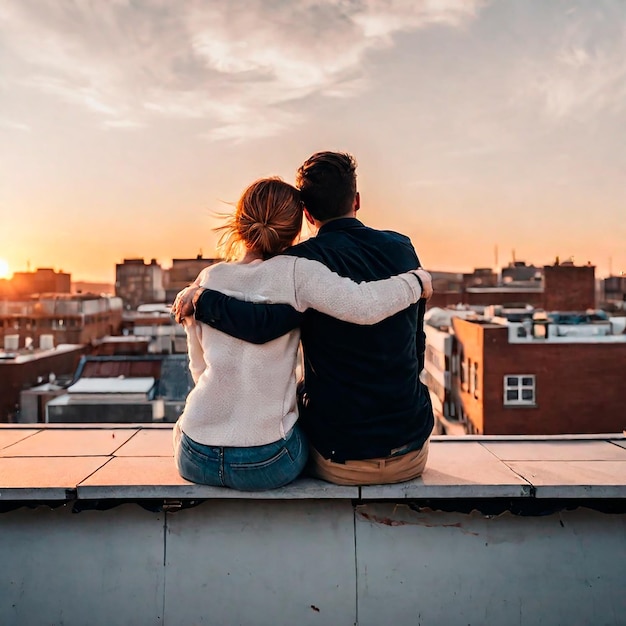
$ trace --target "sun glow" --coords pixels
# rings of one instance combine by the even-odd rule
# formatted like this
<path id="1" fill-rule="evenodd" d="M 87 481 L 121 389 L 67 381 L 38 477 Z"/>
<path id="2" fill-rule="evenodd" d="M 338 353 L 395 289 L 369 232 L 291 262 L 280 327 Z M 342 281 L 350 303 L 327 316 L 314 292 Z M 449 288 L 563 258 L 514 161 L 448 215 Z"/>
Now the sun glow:
<path id="1" fill-rule="evenodd" d="M 8 278 L 10 274 L 10 270 L 8 262 L 5 260 L 0 258 L 0 279 Z"/>

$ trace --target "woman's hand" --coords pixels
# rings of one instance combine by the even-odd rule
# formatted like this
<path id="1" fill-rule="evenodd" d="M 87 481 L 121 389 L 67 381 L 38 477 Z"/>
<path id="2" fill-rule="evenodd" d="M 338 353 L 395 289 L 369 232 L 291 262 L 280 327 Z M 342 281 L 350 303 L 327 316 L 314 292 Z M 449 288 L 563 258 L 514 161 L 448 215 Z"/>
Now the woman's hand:
<path id="1" fill-rule="evenodd" d="M 420 299 L 428 300 L 433 296 L 432 278 L 429 272 L 420 267 L 412 271 L 420 280 L 422 287 L 422 294 Z"/>
<path id="2" fill-rule="evenodd" d="M 195 303 L 197 300 L 196 295 L 204 289 L 196 284 L 192 284 L 179 292 L 176 297 L 171 309 L 171 315 L 177 323 L 183 323 L 183 320 L 187 317 L 193 317 L 195 313 Z"/>

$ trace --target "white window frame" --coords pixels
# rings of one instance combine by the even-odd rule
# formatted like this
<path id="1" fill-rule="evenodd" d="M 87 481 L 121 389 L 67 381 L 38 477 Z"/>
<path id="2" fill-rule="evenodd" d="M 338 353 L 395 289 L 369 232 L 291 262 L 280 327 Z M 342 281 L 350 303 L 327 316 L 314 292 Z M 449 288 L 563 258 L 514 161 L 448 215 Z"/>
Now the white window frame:
<path id="1" fill-rule="evenodd" d="M 476 400 L 479 396 L 479 386 L 478 367 L 478 363 L 475 361 L 473 361 L 471 367 L 470 376 L 471 380 L 470 387 L 470 391 L 472 391 Z"/>
<path id="2" fill-rule="evenodd" d="M 469 387 L 469 366 L 468 359 L 464 358 L 461 363 L 460 375 L 461 381 L 461 389 L 466 392 L 468 391 Z"/>
<path id="3" fill-rule="evenodd" d="M 504 406 L 536 406 L 536 378 L 534 374 L 512 374 L 504 376 L 503 380 L 504 396 L 503 394 Z M 511 400 L 507 399 L 507 392 L 512 390 L 516 390 L 518 393 L 518 398 L 515 400 Z M 532 389 L 532 399 L 522 399 L 522 391 Z M 523 384 L 523 379 L 528 378 L 532 380 L 532 384 Z M 516 384 L 510 384 L 508 380 L 512 378 L 516 379 Z"/>

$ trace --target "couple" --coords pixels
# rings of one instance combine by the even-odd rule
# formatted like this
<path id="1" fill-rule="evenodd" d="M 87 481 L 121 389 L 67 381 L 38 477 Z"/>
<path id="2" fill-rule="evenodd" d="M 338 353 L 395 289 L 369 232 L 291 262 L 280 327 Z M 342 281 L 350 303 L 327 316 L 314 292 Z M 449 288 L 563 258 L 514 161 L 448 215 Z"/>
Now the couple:
<path id="1" fill-rule="evenodd" d="M 409 239 L 399 233 L 370 229 L 355 218 L 361 202 L 356 187 L 356 163 L 348 153 L 323 152 L 314 154 L 298 169 L 296 188 L 276 178 L 256 180 L 242 195 L 222 237 L 231 256 L 237 246 L 244 248 L 240 261 L 215 264 L 202 271 L 194 283 L 177 296 L 172 313 L 186 329 L 191 374 L 196 384 L 174 429 L 174 455 L 180 475 L 194 482 L 251 491 L 281 487 L 296 478 L 308 463 L 308 474 L 341 485 L 397 483 L 420 476 L 428 456 L 428 441 L 434 422 L 428 389 L 419 381 L 425 350 L 423 323 L 425 301 L 432 293 L 431 277 L 420 265 Z M 319 230 L 316 236 L 294 246 L 301 228 L 302 215 Z M 304 353 L 304 384 L 297 391 L 296 370 L 299 341 Z"/>

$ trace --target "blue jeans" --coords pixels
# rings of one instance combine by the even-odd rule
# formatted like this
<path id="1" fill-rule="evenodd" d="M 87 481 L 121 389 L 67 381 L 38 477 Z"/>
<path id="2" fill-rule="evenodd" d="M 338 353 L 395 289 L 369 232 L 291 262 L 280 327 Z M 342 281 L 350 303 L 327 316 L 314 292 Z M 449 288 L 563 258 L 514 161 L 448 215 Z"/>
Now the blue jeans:
<path id="1" fill-rule="evenodd" d="M 306 463 L 308 456 L 308 443 L 297 423 L 286 439 L 260 446 L 248 447 L 225 447 L 204 445 L 196 442 L 182 432 L 174 453 L 177 468 L 182 477 L 196 483 L 227 487 L 244 491 L 259 491 L 277 488 L 285 485 L 292 481 L 300 474 Z"/>

